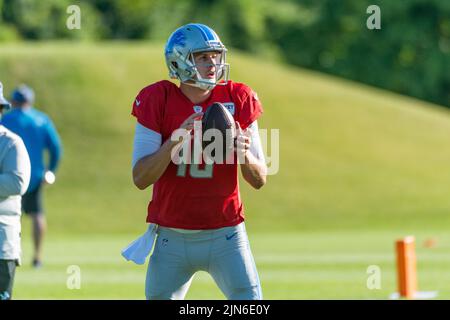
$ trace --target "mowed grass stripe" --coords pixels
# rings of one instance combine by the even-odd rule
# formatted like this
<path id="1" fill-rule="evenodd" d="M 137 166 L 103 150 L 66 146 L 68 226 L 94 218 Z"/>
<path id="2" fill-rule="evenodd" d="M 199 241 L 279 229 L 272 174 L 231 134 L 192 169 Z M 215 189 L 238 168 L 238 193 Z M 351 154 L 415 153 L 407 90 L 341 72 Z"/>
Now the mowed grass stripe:
<path id="1" fill-rule="evenodd" d="M 395 257 L 392 244 L 395 235 L 390 232 L 361 232 L 360 237 L 357 233 L 329 233 L 311 233 L 299 234 L 296 241 L 294 234 L 277 234 L 267 235 L 251 234 L 253 251 L 263 286 L 265 299 L 385 299 L 396 290 L 396 280 Z M 31 269 L 29 256 L 31 247 L 29 238 L 23 239 L 25 257 L 23 266 L 17 269 L 15 292 L 15 299 L 143 299 L 145 278 L 147 265 L 139 266 L 124 260 L 120 255 L 120 249 L 135 236 L 120 235 L 107 237 L 95 237 L 89 240 L 79 237 L 49 237 L 44 268 L 37 270 Z M 447 271 L 450 267 L 450 248 L 438 246 L 432 249 L 417 248 L 418 259 L 419 283 L 424 289 L 441 291 L 440 298 L 450 297 L 450 276 Z M 223 299 L 223 295 L 217 288 L 210 276 L 204 272 L 198 272 L 186 299 Z M 367 270 L 368 265 L 378 265 L 381 269 L 382 290 L 370 290 L 365 286 L 368 277 Z M 68 278 L 67 269 L 71 265 L 78 265 L 81 270 L 81 290 L 67 290 L 66 283 Z M 345 250 L 346 241 L 350 238 L 359 238 L 358 244 L 351 247 L 350 253 Z M 332 236 L 336 240 L 331 248 L 320 245 Z M 306 241 L 310 243 L 309 250 L 300 250 L 297 245 Z M 272 248 L 281 246 L 285 249 L 279 253 Z M 438 237 L 443 244 L 448 237 Z M 366 250 L 367 247 L 375 247 L 375 251 Z M 285 246 L 288 241 L 292 241 L 292 246 Z M 385 243 L 389 243 L 382 252 Z"/>

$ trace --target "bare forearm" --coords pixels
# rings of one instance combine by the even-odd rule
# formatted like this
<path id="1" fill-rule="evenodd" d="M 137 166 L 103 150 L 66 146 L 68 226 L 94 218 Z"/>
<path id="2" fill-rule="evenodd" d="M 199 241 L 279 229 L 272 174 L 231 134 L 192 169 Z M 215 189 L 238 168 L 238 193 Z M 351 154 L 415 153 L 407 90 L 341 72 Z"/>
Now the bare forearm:
<path id="1" fill-rule="evenodd" d="M 171 138 L 167 140 L 155 153 L 142 158 L 133 166 L 133 179 L 136 186 L 142 190 L 155 183 L 162 175 L 171 161 L 172 150 L 177 151 L 182 145 L 183 141 L 189 141 L 185 139 L 191 139 L 191 134 L 194 125 L 194 121 L 199 120 L 204 113 L 200 112 L 199 113 L 195 113 L 188 117 L 181 125 L 179 129 L 183 131 L 176 130 L 172 133 Z"/>
<path id="2" fill-rule="evenodd" d="M 258 159 L 249 151 L 245 156 L 245 163 L 241 163 L 241 171 L 245 180 L 253 187 L 256 189 L 260 189 L 266 182 L 267 168 L 264 162 Z"/>
<path id="3" fill-rule="evenodd" d="M 161 147 L 160 149 L 153 154 L 144 157 L 138 161 L 135 165 L 133 169 L 133 177 L 134 183 L 139 189 L 143 190 L 157 181 L 165 171 L 171 160 L 171 150 L 176 146 L 177 142 L 167 140 Z"/>

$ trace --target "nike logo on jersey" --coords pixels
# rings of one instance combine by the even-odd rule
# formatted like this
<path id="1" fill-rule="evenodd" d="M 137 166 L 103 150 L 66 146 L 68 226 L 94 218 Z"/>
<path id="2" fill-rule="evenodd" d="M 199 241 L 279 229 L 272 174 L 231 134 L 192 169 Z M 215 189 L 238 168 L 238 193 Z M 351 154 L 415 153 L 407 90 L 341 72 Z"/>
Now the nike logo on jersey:
<path id="1" fill-rule="evenodd" d="M 237 235 L 238 232 L 233 233 L 231 236 L 227 236 L 226 234 L 226 240 L 230 240 L 236 235 Z"/>
<path id="2" fill-rule="evenodd" d="M 135 102 L 136 106 L 139 107 L 139 106 L 141 103 L 142 102 L 136 99 Z"/>

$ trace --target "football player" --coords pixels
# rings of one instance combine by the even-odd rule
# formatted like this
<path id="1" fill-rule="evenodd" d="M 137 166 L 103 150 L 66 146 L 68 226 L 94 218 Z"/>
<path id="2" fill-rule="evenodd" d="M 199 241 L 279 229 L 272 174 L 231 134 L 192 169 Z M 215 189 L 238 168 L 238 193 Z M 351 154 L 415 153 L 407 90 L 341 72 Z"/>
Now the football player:
<path id="1" fill-rule="evenodd" d="M 262 300 L 261 285 L 249 244 L 244 222 L 244 207 L 241 200 L 238 181 L 238 165 L 246 182 L 256 189 L 260 189 L 266 182 L 266 167 L 258 131 L 257 120 L 263 112 L 261 104 L 255 92 L 248 86 L 228 80 L 229 66 L 226 62 L 227 50 L 217 35 L 210 27 L 200 24 L 188 24 L 177 29 L 169 38 L 165 47 L 165 57 L 170 77 L 180 81 L 179 86 L 167 80 L 156 82 L 142 89 L 135 99 L 131 114 L 137 118 L 135 131 L 132 170 L 135 185 L 142 191 L 153 184 L 153 194 L 148 206 L 147 222 L 157 226 L 157 235 L 153 253 L 150 257 L 146 281 L 146 299 L 184 299 L 195 273 L 200 270 L 208 272 L 228 299 Z M 194 127 L 194 121 L 200 120 L 207 107 L 215 102 L 220 102 L 229 110 L 238 126 L 236 155 L 244 158 L 243 163 L 223 164 L 175 164 L 171 156 L 174 149 L 179 148 L 183 140 L 170 139 L 176 129 L 183 128 L 191 131 Z"/>

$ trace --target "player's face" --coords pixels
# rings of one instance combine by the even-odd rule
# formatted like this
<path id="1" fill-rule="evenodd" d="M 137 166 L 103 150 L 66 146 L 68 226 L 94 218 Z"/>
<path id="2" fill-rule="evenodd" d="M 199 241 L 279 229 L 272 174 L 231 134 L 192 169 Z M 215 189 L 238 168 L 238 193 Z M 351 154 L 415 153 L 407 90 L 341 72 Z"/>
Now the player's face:
<path id="1" fill-rule="evenodd" d="M 201 52 L 194 54 L 194 62 L 200 75 L 204 79 L 216 79 L 217 65 L 221 63 L 221 52 Z"/>

